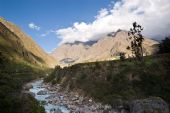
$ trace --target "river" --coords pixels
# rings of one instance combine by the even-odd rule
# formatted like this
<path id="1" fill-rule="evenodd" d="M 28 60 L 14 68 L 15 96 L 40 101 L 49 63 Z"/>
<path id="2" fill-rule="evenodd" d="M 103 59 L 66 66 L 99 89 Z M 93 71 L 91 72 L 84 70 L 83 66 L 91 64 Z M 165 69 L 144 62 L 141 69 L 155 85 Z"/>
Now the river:
<path id="1" fill-rule="evenodd" d="M 58 84 L 53 85 L 49 83 L 43 83 L 43 80 L 41 79 L 39 80 L 37 80 L 30 83 L 28 83 L 31 87 L 28 88 L 32 95 L 44 106 L 46 113 L 129 113 L 129 111 L 121 106 L 117 107 L 117 109 L 113 109 L 110 105 L 105 105 L 94 101 L 92 98 L 88 97 L 83 97 L 83 96 L 78 94 L 78 92 L 66 90 L 66 89 L 63 91 L 60 90 L 62 85 Z M 139 104 L 140 102 L 139 100 L 135 101 L 134 100 L 134 105 L 129 108 L 130 109 L 135 110 L 140 108 L 140 110 L 144 108 L 149 108 L 152 112 L 152 110 L 156 110 L 156 108 L 161 110 L 164 111 L 166 110 L 168 112 L 161 112 L 164 113 L 169 113 L 168 106 L 164 101 L 159 98 L 152 98 L 148 99 L 141 100 L 142 104 Z M 147 105 L 143 105 L 143 100 L 146 104 Z M 137 101 L 138 104 L 136 104 Z"/>
<path id="2" fill-rule="evenodd" d="M 37 80 L 30 83 L 32 86 L 32 87 L 33 88 L 29 89 L 29 92 L 33 93 L 34 97 L 44 106 L 46 113 L 102 113 L 107 111 L 107 113 L 118 113 L 114 111 L 110 105 L 104 105 L 100 103 L 95 102 L 92 98 L 88 97 L 84 97 L 75 92 L 65 91 L 60 91 L 61 86 L 59 85 L 61 84 L 52 85 L 49 83 L 43 83 L 43 80 Z"/>
<path id="3" fill-rule="evenodd" d="M 70 111 L 63 105 L 57 105 L 51 104 L 48 102 L 52 101 L 53 98 L 49 98 L 47 97 L 51 97 L 55 95 L 56 96 L 53 92 L 49 91 L 45 86 L 44 88 L 43 80 L 39 80 L 35 81 L 31 83 L 33 87 L 30 89 L 28 90 L 36 95 L 34 97 L 39 101 L 45 103 L 43 104 L 45 109 L 46 113 L 70 113 Z M 44 91 L 45 93 L 41 95 L 42 94 L 36 94 L 41 91 Z M 60 96 L 59 98 L 61 98 Z"/>

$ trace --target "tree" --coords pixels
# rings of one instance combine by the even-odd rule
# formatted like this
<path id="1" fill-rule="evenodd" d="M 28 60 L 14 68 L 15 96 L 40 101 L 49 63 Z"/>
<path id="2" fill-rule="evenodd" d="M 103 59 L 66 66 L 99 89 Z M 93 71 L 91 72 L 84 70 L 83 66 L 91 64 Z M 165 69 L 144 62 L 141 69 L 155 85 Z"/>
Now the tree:
<path id="1" fill-rule="evenodd" d="M 159 46 L 159 52 L 160 54 L 165 53 L 170 53 L 170 36 L 168 37 L 167 37 L 163 40 L 162 41 Z"/>
<path id="2" fill-rule="evenodd" d="M 144 28 L 140 25 L 138 25 L 135 21 L 133 24 L 133 29 L 132 27 L 128 33 L 129 38 L 131 41 L 131 45 L 126 48 L 132 51 L 133 58 L 134 56 L 135 58 L 135 59 L 139 61 L 143 61 L 143 49 L 142 44 L 144 39 L 141 33 L 143 29 Z"/>
<path id="3" fill-rule="evenodd" d="M 126 60 L 125 59 L 125 53 L 124 52 L 120 52 L 119 54 L 121 62 L 122 61 Z"/>

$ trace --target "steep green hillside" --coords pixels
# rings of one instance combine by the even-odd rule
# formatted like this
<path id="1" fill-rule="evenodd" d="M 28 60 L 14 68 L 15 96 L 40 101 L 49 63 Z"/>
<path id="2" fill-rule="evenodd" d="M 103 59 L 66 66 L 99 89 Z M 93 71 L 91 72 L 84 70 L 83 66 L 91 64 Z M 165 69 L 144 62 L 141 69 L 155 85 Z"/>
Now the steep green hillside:
<path id="1" fill-rule="evenodd" d="M 39 47 L 32 39 L 32 38 L 27 35 L 18 27 L 12 23 L 2 18 L 0 18 L 0 52 L 2 52 L 6 54 L 8 54 L 8 56 L 14 60 L 26 60 L 40 66 L 45 67 L 43 66 L 49 67 L 53 67 L 55 66 L 57 62 L 50 56 L 46 53 L 45 54 L 44 50 Z"/>
<path id="2" fill-rule="evenodd" d="M 13 24 L 1 18 L 0 19 L 0 113 L 44 113 L 44 108 L 41 106 L 39 104 L 33 97 L 26 93 L 22 93 L 22 88 L 24 84 L 30 81 L 43 76 L 50 70 L 47 68 L 52 66 L 50 62 L 51 61 L 52 63 L 53 59 L 49 56 L 36 45 L 31 38 L 26 36 L 22 31 Z"/>
<path id="3" fill-rule="evenodd" d="M 22 93 L 22 86 L 26 83 L 32 80 L 43 76 L 45 72 L 44 72 L 38 67 L 33 65 L 28 62 L 13 62 L 1 54 L 0 57 L 0 113 L 44 113 L 44 108 L 40 106 L 36 100 L 31 96 L 28 94 Z"/>
<path id="4" fill-rule="evenodd" d="M 56 67 L 55 71 L 48 77 L 46 79 L 47 82 L 51 81 L 53 84 L 58 83 L 62 83 L 63 90 L 68 89 L 76 91 L 86 96 L 92 97 L 94 100 L 113 105 L 116 105 L 130 100 L 148 97 L 151 96 L 155 96 L 162 97 L 166 102 L 170 103 L 170 66 L 170 54 L 165 54 L 163 55 L 159 55 L 146 57 L 144 63 L 136 63 L 128 59 L 125 61 L 113 61 L 99 62 L 79 64 L 64 68 Z"/>

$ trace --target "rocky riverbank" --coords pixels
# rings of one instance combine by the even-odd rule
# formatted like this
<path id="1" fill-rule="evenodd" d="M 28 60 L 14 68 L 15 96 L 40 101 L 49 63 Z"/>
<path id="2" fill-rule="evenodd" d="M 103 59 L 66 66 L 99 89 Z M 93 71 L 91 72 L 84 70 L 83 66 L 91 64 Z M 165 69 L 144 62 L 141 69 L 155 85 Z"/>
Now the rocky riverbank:
<path id="1" fill-rule="evenodd" d="M 119 106 L 118 108 L 114 109 L 109 105 L 104 105 L 100 103 L 94 102 L 92 98 L 84 97 L 75 92 L 62 91 L 61 93 L 60 88 L 61 88 L 60 84 L 54 85 L 52 85 L 48 83 L 43 83 L 43 80 L 37 80 L 39 81 L 35 81 L 26 85 L 25 89 L 29 89 L 29 91 L 31 94 L 33 96 L 43 105 L 46 111 L 46 113 L 169 113 L 168 104 L 167 106 L 166 102 L 159 98 L 152 98 L 140 100 L 136 100 L 131 102 L 129 102 L 128 106 L 124 107 L 125 106 Z"/>
<path id="2" fill-rule="evenodd" d="M 60 86 L 59 84 L 54 86 L 52 86 L 48 84 L 45 85 L 45 86 L 48 90 L 50 92 L 54 94 L 46 98 L 51 100 L 48 102 L 54 105 L 63 105 L 67 108 L 72 112 L 79 113 L 102 113 L 107 111 L 108 113 L 112 113 L 113 111 L 111 106 L 109 105 L 102 105 L 101 103 L 97 103 L 95 102 L 90 98 L 81 96 L 78 94 L 74 92 L 60 92 L 59 89 L 60 91 Z"/>
<path id="3" fill-rule="evenodd" d="M 81 96 L 76 93 L 72 92 L 63 92 L 59 91 L 60 89 L 60 85 L 58 84 L 54 86 L 50 84 L 46 84 L 41 80 L 31 83 L 32 87 L 31 88 L 30 83 L 26 85 L 26 89 L 30 88 L 29 90 L 32 96 L 33 95 L 37 100 L 42 101 L 39 103 L 43 103 L 47 113 L 102 113 L 107 111 L 109 113 L 113 113 L 112 107 L 109 105 L 102 105 L 101 103 L 97 103 L 95 102 L 90 98 L 85 97 Z"/>

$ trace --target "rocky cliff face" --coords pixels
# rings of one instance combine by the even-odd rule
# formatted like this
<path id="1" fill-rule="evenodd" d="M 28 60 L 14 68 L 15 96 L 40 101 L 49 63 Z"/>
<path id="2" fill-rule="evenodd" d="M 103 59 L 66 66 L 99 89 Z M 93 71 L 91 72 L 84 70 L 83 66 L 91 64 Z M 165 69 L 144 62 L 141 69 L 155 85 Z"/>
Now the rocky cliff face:
<path id="1" fill-rule="evenodd" d="M 131 56 L 131 51 L 130 51 L 126 49 L 130 44 L 130 40 L 128 39 L 128 35 L 127 31 L 119 30 L 115 33 L 112 33 L 95 42 L 94 40 L 93 43 L 87 44 L 87 42 L 83 43 L 84 42 L 74 43 L 70 43 L 72 44 L 67 43 L 62 45 L 58 48 L 53 51 L 51 55 L 57 60 L 60 62 L 60 65 L 64 65 L 72 63 L 90 62 L 95 61 L 112 60 L 118 58 L 120 52 L 122 52 L 126 53 L 126 57 Z M 159 43 L 155 41 L 148 38 L 145 38 L 143 45 L 144 49 L 144 54 L 147 55 L 154 53 L 154 51 L 156 51 L 155 45 L 156 45 Z"/>
<path id="2" fill-rule="evenodd" d="M 5 55 L 9 57 L 14 60 L 18 60 L 20 59 L 25 60 L 29 62 L 43 66 L 54 67 L 56 63 L 56 62 L 53 58 L 43 51 L 43 49 L 36 44 L 32 39 L 32 38 L 25 34 L 22 30 L 12 23 L 2 18 L 0 18 L 0 52 Z"/>

